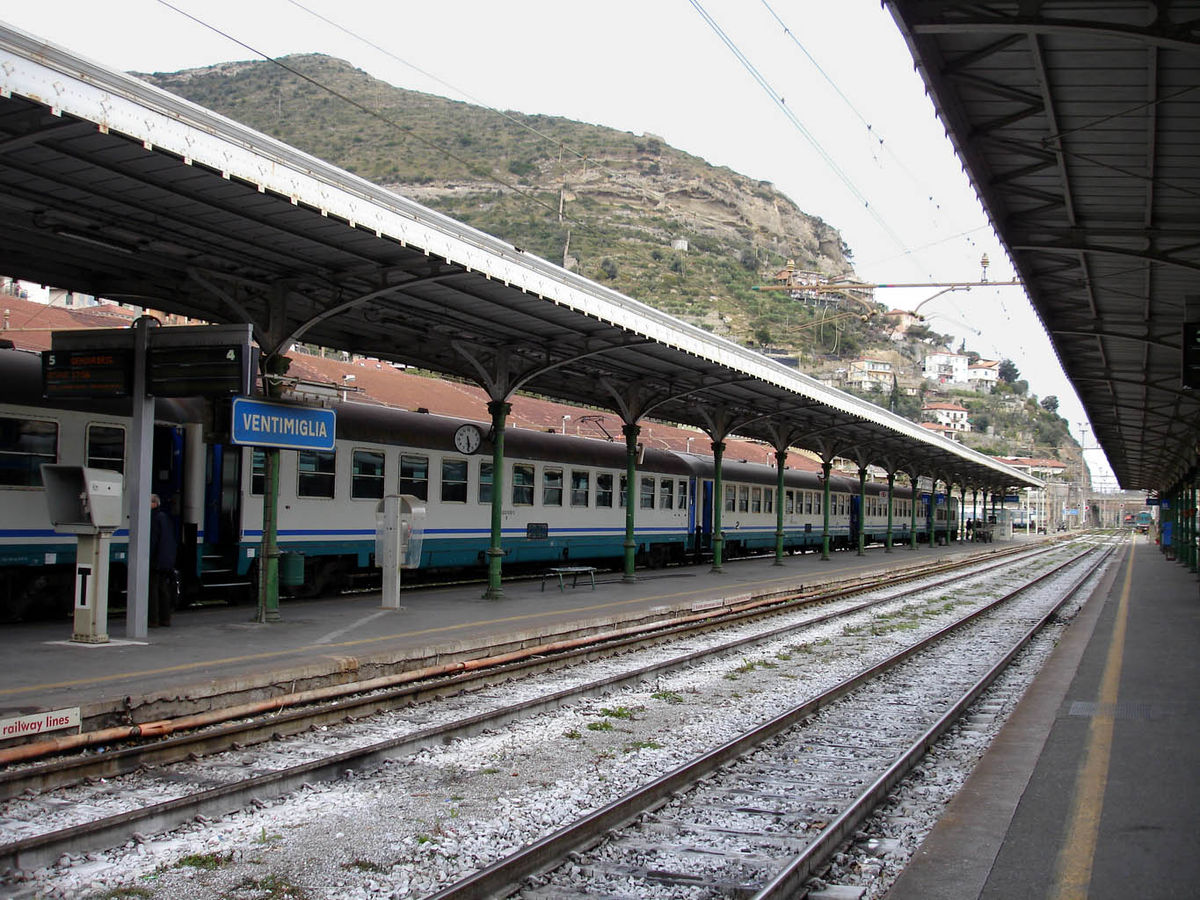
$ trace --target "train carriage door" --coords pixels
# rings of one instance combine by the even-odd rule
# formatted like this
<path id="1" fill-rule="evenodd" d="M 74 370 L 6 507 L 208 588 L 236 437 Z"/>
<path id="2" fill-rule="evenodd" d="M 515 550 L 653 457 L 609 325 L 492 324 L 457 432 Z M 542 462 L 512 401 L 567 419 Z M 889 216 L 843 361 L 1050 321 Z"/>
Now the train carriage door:
<path id="1" fill-rule="evenodd" d="M 224 548 L 231 545 L 236 546 L 239 540 L 241 485 L 241 453 L 239 448 L 210 443 L 207 447 L 207 463 L 204 519 L 205 543 L 211 547 Z"/>
<path id="2" fill-rule="evenodd" d="M 154 424 L 152 441 L 151 492 L 158 495 L 161 506 L 168 514 L 173 525 L 179 550 L 177 558 L 185 568 L 194 548 L 194 534 L 191 547 L 186 544 L 189 536 L 181 527 L 184 510 L 184 432 L 181 426 Z"/>
<path id="3" fill-rule="evenodd" d="M 697 503 L 697 480 L 694 476 L 688 479 L 687 512 L 687 528 L 688 536 L 687 545 L 690 551 L 696 551 L 695 540 L 698 516 Z"/>
<path id="4" fill-rule="evenodd" d="M 853 493 L 850 497 L 850 516 L 849 525 L 850 529 L 849 544 L 852 548 L 858 545 L 858 537 L 862 523 L 861 497 Z"/>
<path id="5" fill-rule="evenodd" d="M 711 547 L 713 524 L 714 482 L 710 479 L 702 479 L 701 484 L 700 521 L 696 530 L 699 539 L 698 542 L 697 551 L 708 551 Z"/>

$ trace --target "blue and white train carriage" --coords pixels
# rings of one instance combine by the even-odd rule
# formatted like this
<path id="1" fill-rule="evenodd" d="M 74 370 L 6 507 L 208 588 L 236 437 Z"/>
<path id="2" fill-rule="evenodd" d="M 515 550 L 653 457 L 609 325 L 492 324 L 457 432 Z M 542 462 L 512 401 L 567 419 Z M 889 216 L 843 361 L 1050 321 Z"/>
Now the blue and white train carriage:
<path id="1" fill-rule="evenodd" d="M 385 493 L 411 494 L 425 501 L 426 511 L 418 574 L 482 577 L 490 539 L 492 468 L 490 445 L 454 442 L 463 420 L 354 403 L 337 403 L 337 437 L 333 451 L 282 451 L 278 519 L 279 547 L 304 563 L 292 593 L 321 593 L 377 576 L 373 560 L 376 508 Z M 0 616 L 7 620 L 70 610 L 75 538 L 54 533 L 48 519 L 39 470 L 41 463 L 78 464 L 124 471 L 128 445 L 128 406 L 117 402 L 52 403 L 42 400 L 38 355 L 0 349 L 0 378 L 7 387 L 0 408 Z M 180 572 L 189 590 L 208 589 L 232 600 L 254 583 L 262 533 L 263 452 L 218 442 L 213 406 L 199 401 L 156 400 L 152 490 L 159 494 L 180 529 Z M 621 566 L 625 538 L 625 446 L 619 443 L 512 428 L 506 434 L 502 541 L 506 571 L 566 562 Z M 638 565 L 659 566 L 701 557 L 711 551 L 714 483 L 711 457 L 646 448 L 637 470 L 635 532 Z M 775 547 L 777 471 L 769 465 L 725 460 L 722 517 L 726 556 L 770 551 Z M 860 527 L 868 542 L 883 542 L 887 524 L 886 486 L 868 483 L 865 509 L 860 508 L 857 479 L 831 477 L 830 531 L 833 547 L 856 546 Z M 823 487 L 816 473 L 786 470 L 783 499 L 786 551 L 818 550 L 822 542 Z M 124 589 L 127 530 L 119 530 L 113 539 L 110 596 L 118 602 Z M 938 494 L 933 508 L 935 537 L 941 540 L 957 528 L 956 503 Z M 894 507 L 894 538 L 908 540 L 912 493 L 898 487 Z M 928 494 L 918 510 L 919 538 L 929 535 Z"/>

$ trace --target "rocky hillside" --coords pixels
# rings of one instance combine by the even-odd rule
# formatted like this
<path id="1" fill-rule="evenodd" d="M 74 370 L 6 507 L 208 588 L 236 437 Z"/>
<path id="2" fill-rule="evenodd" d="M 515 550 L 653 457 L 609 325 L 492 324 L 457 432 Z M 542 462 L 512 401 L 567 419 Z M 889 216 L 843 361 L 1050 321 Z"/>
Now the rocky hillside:
<path id="1" fill-rule="evenodd" d="M 340 60 L 321 55 L 297 55 L 276 61 L 235 62 L 174 73 L 141 74 L 142 78 L 478 228 L 676 316 L 816 373 L 835 374 L 861 354 L 888 360 L 909 384 L 891 396 L 864 396 L 918 421 L 927 396 L 917 373 L 924 354 L 944 341 L 926 330 L 901 343 L 890 341 L 892 323 L 880 315 L 869 318 L 794 300 L 785 292 L 755 290 L 791 260 L 797 269 L 841 277 L 853 275 L 850 252 L 837 231 L 774 188 L 671 147 L 658 138 L 558 118 L 492 110 L 390 86 Z M 1068 440 L 1064 421 L 1025 396 L 1024 387 L 1005 398 L 960 398 L 984 427 L 971 440 L 982 449 L 1001 454 Z"/>
<path id="2" fill-rule="evenodd" d="M 750 179 L 670 147 L 660 139 L 557 118 L 491 110 L 387 85 L 342 61 L 321 55 L 298 55 L 279 62 L 238 62 L 168 74 L 138 76 L 530 251 L 659 308 L 740 340 L 783 327 L 789 303 L 785 296 L 756 294 L 753 287 L 792 258 L 800 268 L 838 276 L 852 272 L 847 249 L 835 228 L 807 214 L 770 184 Z"/>

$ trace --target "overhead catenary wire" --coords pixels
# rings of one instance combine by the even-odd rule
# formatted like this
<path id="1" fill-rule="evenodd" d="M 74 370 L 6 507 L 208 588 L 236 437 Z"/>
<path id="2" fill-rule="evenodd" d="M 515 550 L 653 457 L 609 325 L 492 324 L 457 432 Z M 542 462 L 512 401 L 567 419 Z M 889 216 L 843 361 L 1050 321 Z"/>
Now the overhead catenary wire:
<path id="1" fill-rule="evenodd" d="M 895 151 L 892 146 L 852 101 L 767 0 L 759 0 L 788 38 L 812 65 L 866 131 L 870 137 L 920 192 L 925 195 L 932 208 L 931 214 L 943 212 L 945 208 L 926 184 L 905 162 Z M 913 248 L 906 252 L 914 254 L 938 244 L 965 237 L 988 226 L 981 226 L 977 228 L 962 230 L 954 235 Z"/>
<path id="2" fill-rule="evenodd" d="M 877 212 L 851 177 L 842 168 L 816 137 L 787 105 L 783 97 L 770 83 L 708 12 L 698 0 L 688 0 L 692 6 L 711 29 L 800 134 L 804 137 L 839 180 L 862 206 L 881 229 L 903 252 L 910 252 L 900 237 Z"/>

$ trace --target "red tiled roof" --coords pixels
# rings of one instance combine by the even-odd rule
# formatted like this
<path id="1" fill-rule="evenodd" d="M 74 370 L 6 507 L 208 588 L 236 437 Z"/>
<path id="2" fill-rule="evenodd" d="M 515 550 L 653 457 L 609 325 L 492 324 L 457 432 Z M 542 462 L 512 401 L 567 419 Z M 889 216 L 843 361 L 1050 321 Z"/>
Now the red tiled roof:
<path id="1" fill-rule="evenodd" d="M 400 369 L 387 362 L 371 359 L 340 360 L 294 352 L 288 375 L 306 381 L 347 388 L 351 400 L 411 410 L 422 408 L 438 414 L 490 423 L 487 394 L 480 387 L 442 377 L 428 377 Z M 51 331 L 94 327 L 123 327 L 133 320 L 135 313 L 113 305 L 78 308 L 53 307 L 13 297 L 0 297 L 0 310 L 9 310 L 0 327 L 0 337 L 12 340 L 17 348 L 32 350 L 49 349 Z M 623 441 L 621 418 L 609 411 L 577 407 L 540 398 L 519 395 L 512 398 L 508 427 L 561 431 L 580 436 Z M 638 440 L 646 447 L 684 451 L 690 451 L 711 456 L 709 437 L 698 431 L 655 422 L 643 422 Z M 773 451 L 759 443 L 727 439 L 725 458 L 762 463 L 773 461 Z M 790 453 L 787 467 L 798 470 L 820 471 L 820 464 L 802 453 Z"/>

